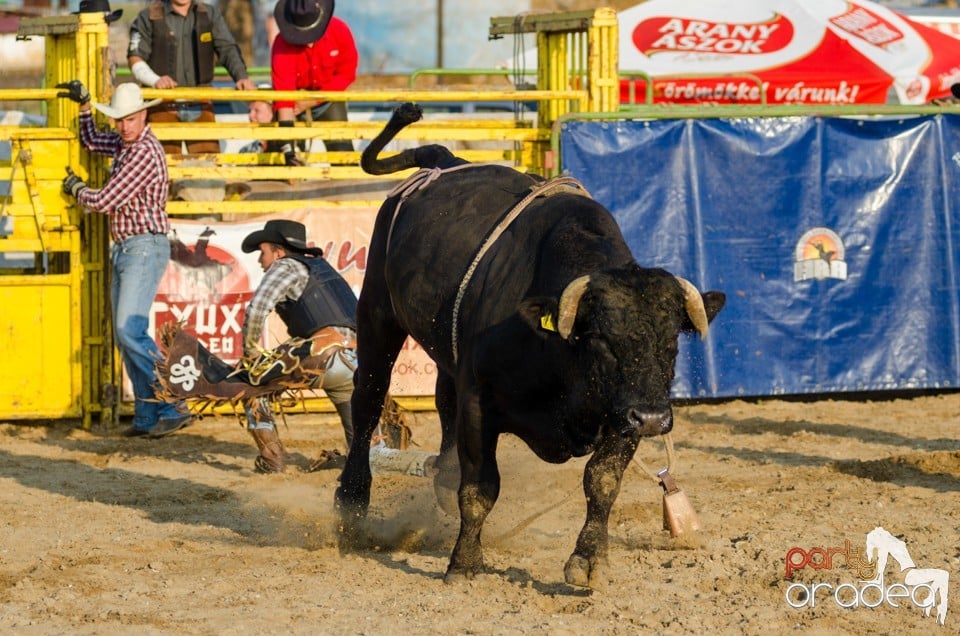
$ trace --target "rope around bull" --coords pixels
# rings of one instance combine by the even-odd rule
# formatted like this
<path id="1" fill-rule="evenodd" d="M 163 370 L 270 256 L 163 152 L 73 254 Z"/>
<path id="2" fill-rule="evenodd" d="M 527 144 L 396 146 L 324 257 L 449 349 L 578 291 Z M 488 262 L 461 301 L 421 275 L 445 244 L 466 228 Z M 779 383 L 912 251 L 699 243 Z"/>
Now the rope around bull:
<path id="1" fill-rule="evenodd" d="M 587 197 L 592 198 L 584 186 L 575 178 L 567 176 L 561 176 L 532 185 L 529 193 L 510 210 L 490 232 L 477 252 L 460 283 L 452 312 L 451 337 L 452 358 L 455 364 L 458 360 L 458 330 L 460 307 L 467 288 L 480 262 L 486 253 L 524 209 L 537 197 L 548 196 L 559 190 L 572 191 Z M 446 168 L 422 168 L 407 178 L 388 193 L 387 198 L 399 195 L 400 199 L 394 209 L 387 235 L 386 250 L 389 252 L 394 225 L 404 202 L 414 193 L 425 188 L 447 173 L 465 169 L 485 167 L 498 164 L 483 163 L 479 164 L 468 163 Z"/>
<path id="2" fill-rule="evenodd" d="M 480 262 L 487 252 L 512 223 L 529 205 L 536 197 L 547 196 L 557 190 L 562 189 L 570 190 L 572 188 L 584 196 L 591 198 L 585 187 L 575 178 L 567 176 L 560 176 L 531 187 L 531 192 L 527 195 L 509 211 L 493 229 L 484 241 L 467 270 L 459 286 L 452 313 L 451 344 L 454 363 L 458 361 L 458 329 L 460 306 L 466 290 Z"/>

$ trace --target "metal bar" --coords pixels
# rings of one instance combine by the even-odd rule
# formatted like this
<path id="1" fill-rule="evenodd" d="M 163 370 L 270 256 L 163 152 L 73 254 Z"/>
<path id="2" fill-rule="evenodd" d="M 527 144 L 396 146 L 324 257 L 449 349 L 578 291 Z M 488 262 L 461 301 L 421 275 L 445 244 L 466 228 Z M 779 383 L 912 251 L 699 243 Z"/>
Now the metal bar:
<path id="1" fill-rule="evenodd" d="M 512 69 L 474 68 L 421 68 L 413 71 L 408 80 L 408 86 L 412 89 L 417 79 L 424 76 L 450 76 L 454 77 L 475 76 L 503 76 L 507 78 L 518 75 L 518 73 Z M 519 73 L 521 75 L 535 75 L 534 71 Z"/>
<path id="2" fill-rule="evenodd" d="M 493 40 L 497 36 L 510 35 L 522 33 L 559 32 L 586 30 L 596 14 L 596 10 L 582 10 L 565 12 L 541 14 L 528 14 L 517 16 L 495 16 L 490 18 L 489 34 Z"/>
<path id="3" fill-rule="evenodd" d="M 433 91 L 400 89 L 392 90 L 303 91 L 283 91 L 261 90 L 247 91 L 208 87 L 165 89 L 144 88 L 142 92 L 146 100 L 160 98 L 166 101 L 212 101 L 216 100 L 247 101 L 300 101 L 309 100 L 339 102 L 361 101 L 382 102 L 428 102 L 469 101 L 477 102 L 498 101 L 587 100 L 586 91 L 564 90 L 472 90 Z M 0 101 L 32 101 L 56 99 L 62 89 L 42 88 L 38 89 L 0 89 Z"/>
<path id="4" fill-rule="evenodd" d="M 394 90 L 301 91 L 270 91 L 266 90 L 246 91 L 217 88 L 180 88 L 167 90 L 146 88 L 142 90 L 145 99 L 161 98 L 167 101 L 179 100 L 196 101 L 226 100 L 247 101 L 304 101 L 309 100 L 339 102 L 361 101 L 388 102 L 505 101 L 529 101 L 562 100 L 587 101 L 586 91 L 564 90 L 463 90 L 439 91 L 409 90 L 400 89 Z"/>
<path id="5" fill-rule="evenodd" d="M 253 67 L 247 67 L 247 72 L 249 77 L 271 77 L 272 69 L 268 66 L 255 66 Z M 127 67 L 117 67 L 115 71 L 116 76 L 126 78 L 132 77 L 132 71 Z M 214 71 L 214 76 L 219 77 L 230 78 L 229 73 L 225 67 L 221 66 L 215 66 Z"/>
<path id="6" fill-rule="evenodd" d="M 32 153 L 28 143 L 25 141 L 19 153 L 19 159 L 23 167 L 24 177 L 33 210 L 33 214 L 41 247 L 44 252 L 48 250 L 47 225 L 45 213 L 40 198 L 38 185 L 36 176 L 32 162 Z"/>
<path id="7" fill-rule="evenodd" d="M 293 209 L 304 209 L 308 208 L 312 210 L 350 208 L 366 208 L 379 209 L 384 199 L 370 200 L 294 199 L 285 199 L 281 200 L 202 202 L 170 201 L 167 206 L 167 213 L 173 217 L 188 215 L 223 214 L 248 215 L 278 214 Z"/>
<path id="8" fill-rule="evenodd" d="M 225 125 L 215 126 L 188 123 L 184 124 L 158 124 L 150 127 L 160 141 L 171 139 L 199 140 L 208 139 L 244 139 L 251 138 L 265 140 L 318 139 L 331 138 L 355 140 L 373 139 L 379 130 L 369 126 L 362 128 L 343 123 L 328 125 L 300 126 L 282 128 L 276 126 L 229 128 Z M 480 129 L 428 128 L 416 129 L 396 137 L 402 140 L 425 140 L 436 141 L 444 139 L 466 141 L 532 141 L 549 139 L 547 132 L 536 128 L 501 128 Z"/>

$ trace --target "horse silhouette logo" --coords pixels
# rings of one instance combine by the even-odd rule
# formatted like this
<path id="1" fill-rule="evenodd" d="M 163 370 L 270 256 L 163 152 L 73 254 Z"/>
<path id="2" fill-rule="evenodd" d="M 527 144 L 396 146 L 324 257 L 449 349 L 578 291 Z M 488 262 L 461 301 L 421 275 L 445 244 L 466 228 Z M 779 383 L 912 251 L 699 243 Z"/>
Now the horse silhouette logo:
<path id="1" fill-rule="evenodd" d="M 906 543 L 881 527 L 877 527 L 866 535 L 865 551 L 861 551 L 847 539 L 842 547 L 829 548 L 815 547 L 808 549 L 793 547 L 787 552 L 785 560 L 785 578 L 791 580 L 797 572 L 809 568 L 816 571 L 831 570 L 839 566 L 857 572 L 859 585 L 848 582 L 836 584 L 831 582 L 802 580 L 795 581 L 786 588 L 785 600 L 793 608 L 815 607 L 817 603 L 832 599 L 840 607 L 850 609 L 863 608 L 872 609 L 884 605 L 897 608 L 908 602 L 923 611 L 927 618 L 936 607 L 936 619 L 941 626 L 945 623 L 948 603 L 949 573 L 943 569 L 918 568 L 907 550 Z M 886 568 L 891 559 L 899 566 L 899 574 L 886 577 Z"/>
<path id="2" fill-rule="evenodd" d="M 924 615 L 929 616 L 937 598 L 937 620 L 940 625 L 945 624 L 948 600 L 948 585 L 949 573 L 943 569 L 925 568 L 917 568 L 906 547 L 906 543 L 893 535 L 882 527 L 878 527 L 866 535 L 866 555 L 869 560 L 877 562 L 876 578 L 869 582 L 884 588 L 885 569 L 889 558 L 897 562 L 903 575 L 903 584 L 913 587 L 924 585 L 929 589 L 930 596 L 924 600 Z"/>

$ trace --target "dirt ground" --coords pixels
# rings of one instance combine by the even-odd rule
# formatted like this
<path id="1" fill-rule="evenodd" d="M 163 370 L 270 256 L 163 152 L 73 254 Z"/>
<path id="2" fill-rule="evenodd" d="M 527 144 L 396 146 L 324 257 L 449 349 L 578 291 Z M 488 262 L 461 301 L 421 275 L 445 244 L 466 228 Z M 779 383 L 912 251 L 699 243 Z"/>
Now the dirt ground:
<path id="1" fill-rule="evenodd" d="M 567 586 L 562 572 L 586 512 L 580 483 L 585 459 L 558 465 L 544 464 L 514 438 L 503 438 L 499 455 L 503 480 L 501 496 L 484 529 L 484 547 L 489 573 L 459 584 L 445 585 L 443 576 L 458 525 L 436 507 L 429 478 L 394 474 L 375 474 L 369 522 L 378 549 L 342 556 L 337 547 L 332 502 L 338 471 L 305 472 L 301 469 L 322 449 L 336 448 L 340 439 L 333 415 L 293 415 L 282 433 L 293 459 L 286 475 L 263 476 L 252 473 L 255 447 L 234 417 L 207 417 L 171 437 L 158 440 L 121 438 L 111 431 L 85 431 L 68 422 L 0 425 L 0 632 L 22 634 L 511 634 L 766 633 L 797 632 L 820 634 L 958 633 L 960 624 L 960 392 L 892 400 L 742 401 L 677 406 L 674 437 L 679 456 L 673 472 L 698 512 L 702 530 L 673 539 L 662 528 L 660 488 L 636 466 L 631 466 L 610 519 L 609 585 L 601 592 Z M 866 535 L 880 525 L 905 543 L 920 575 L 927 567 L 949 573 L 949 604 L 944 628 L 904 597 L 872 607 L 842 608 L 829 590 L 816 593 L 813 608 L 795 588 L 792 608 L 785 599 L 790 583 L 850 585 L 840 600 L 850 605 L 850 587 L 863 585 L 838 554 L 826 568 L 821 557 L 785 580 L 786 553 L 799 565 L 814 547 L 864 553 Z M 434 412 L 413 414 L 413 439 L 423 449 L 434 450 L 440 441 Z M 637 455 L 650 468 L 665 464 L 663 444 L 649 439 Z M 893 558 L 885 568 L 885 587 L 905 580 Z M 876 594 L 866 592 L 864 602 L 877 605 Z"/>

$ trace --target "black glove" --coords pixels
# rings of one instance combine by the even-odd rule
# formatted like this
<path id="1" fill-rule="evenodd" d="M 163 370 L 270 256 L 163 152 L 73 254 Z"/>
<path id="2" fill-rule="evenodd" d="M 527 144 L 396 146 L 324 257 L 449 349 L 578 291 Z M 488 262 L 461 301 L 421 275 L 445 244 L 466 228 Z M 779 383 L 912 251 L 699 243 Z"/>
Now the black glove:
<path id="1" fill-rule="evenodd" d="M 289 141 L 285 141 L 281 146 L 280 150 L 284 155 L 285 163 L 287 166 L 298 167 L 305 165 L 303 161 L 297 157 L 293 142 Z M 294 121 L 279 121 L 279 127 L 294 127 Z"/>
<path id="2" fill-rule="evenodd" d="M 76 198 L 79 192 L 83 189 L 88 187 L 88 185 L 74 173 L 70 167 L 66 167 L 67 177 L 65 177 L 62 183 L 62 188 L 63 192 Z"/>
<path id="3" fill-rule="evenodd" d="M 68 98 L 82 106 L 90 101 L 91 97 L 90 93 L 80 80 L 72 80 L 71 81 L 57 84 L 55 88 L 67 89 L 67 92 L 58 93 L 58 97 L 64 97 Z"/>
<path id="4" fill-rule="evenodd" d="M 297 156 L 292 144 L 288 142 L 282 145 L 281 150 L 283 152 L 286 166 L 295 167 L 300 167 L 305 165 L 303 161 Z"/>

